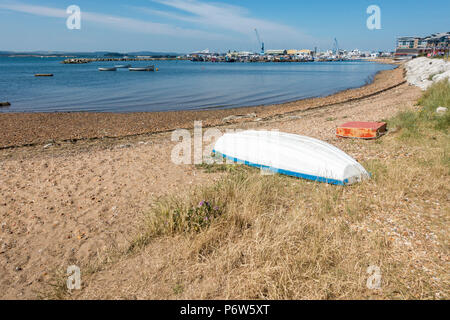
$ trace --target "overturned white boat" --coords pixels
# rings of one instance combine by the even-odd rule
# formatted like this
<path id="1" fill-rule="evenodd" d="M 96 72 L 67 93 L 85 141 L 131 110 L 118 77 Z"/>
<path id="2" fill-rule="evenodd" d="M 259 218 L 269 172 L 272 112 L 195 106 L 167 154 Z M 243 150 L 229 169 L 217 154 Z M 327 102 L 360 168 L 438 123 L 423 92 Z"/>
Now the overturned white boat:
<path id="1" fill-rule="evenodd" d="M 222 156 L 236 162 L 290 176 L 321 182 L 339 185 L 350 185 L 370 178 L 370 174 L 354 159 L 339 149 L 322 141 L 308 137 L 274 131 L 247 131 L 236 133 L 229 133 L 219 138 L 213 151 L 218 156 Z"/>

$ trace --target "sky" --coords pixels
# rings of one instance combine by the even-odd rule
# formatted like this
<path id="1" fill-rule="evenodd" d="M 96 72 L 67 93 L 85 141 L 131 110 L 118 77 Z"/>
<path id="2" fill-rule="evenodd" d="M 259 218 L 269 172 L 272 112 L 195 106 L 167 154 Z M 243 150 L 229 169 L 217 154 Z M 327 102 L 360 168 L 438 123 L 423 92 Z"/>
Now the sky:
<path id="1" fill-rule="evenodd" d="M 38 0 L 0 0 L 0 51 L 110 51 L 121 52 L 146 51 L 187 53 L 207 49 L 216 52 L 225 52 L 229 50 L 260 51 L 255 29 L 256 28 L 267 49 L 312 49 L 327 50 L 333 48 L 333 40 L 337 38 L 340 48 L 379 51 L 394 50 L 397 36 L 425 36 L 433 33 L 450 31 L 450 0 L 423 1 L 411 0 L 307 0 L 227 0 L 131 0 L 127 1 L 109 0 Z M 68 29 L 66 23 L 70 15 L 66 11 L 71 4 L 81 8 L 81 29 Z M 366 12 L 370 5 L 377 5 L 380 9 L 381 29 L 369 30 L 366 22 L 371 15 Z"/>

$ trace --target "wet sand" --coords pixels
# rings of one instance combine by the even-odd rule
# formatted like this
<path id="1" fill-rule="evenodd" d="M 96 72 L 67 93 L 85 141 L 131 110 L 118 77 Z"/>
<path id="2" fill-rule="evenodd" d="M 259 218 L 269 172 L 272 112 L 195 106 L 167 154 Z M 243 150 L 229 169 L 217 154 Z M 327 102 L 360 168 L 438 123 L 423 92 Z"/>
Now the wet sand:
<path id="1" fill-rule="evenodd" d="M 344 91 L 325 97 L 307 99 L 281 104 L 266 106 L 247 107 L 222 110 L 186 111 L 139 113 L 82 113 L 78 112 L 70 113 L 10 113 L 0 114 L 0 149 L 30 145 L 45 144 L 57 142 L 97 139 L 112 137 L 126 137 L 170 131 L 179 128 L 192 128 L 195 121 L 203 121 L 203 127 L 217 126 L 231 121 L 231 122 L 270 118 L 298 111 L 319 108 L 331 105 L 349 102 L 374 95 L 398 86 L 405 82 L 403 67 L 393 70 L 383 71 L 377 74 L 371 84 L 358 88 Z M 225 118 L 238 116 L 236 120 L 224 121 Z"/>

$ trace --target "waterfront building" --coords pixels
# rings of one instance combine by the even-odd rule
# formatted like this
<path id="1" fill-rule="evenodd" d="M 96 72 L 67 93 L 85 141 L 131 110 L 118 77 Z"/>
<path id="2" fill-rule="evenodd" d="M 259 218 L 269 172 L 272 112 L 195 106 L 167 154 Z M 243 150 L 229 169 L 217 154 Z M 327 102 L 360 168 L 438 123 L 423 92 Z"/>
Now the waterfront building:
<path id="1" fill-rule="evenodd" d="M 424 38 L 416 37 L 399 37 L 397 40 L 397 49 L 411 49 L 426 48 L 427 46 L 427 42 Z"/>
<path id="2" fill-rule="evenodd" d="M 450 32 L 445 32 L 441 33 L 433 34 L 426 37 L 411 36 L 407 37 L 399 37 L 397 40 L 397 49 L 395 55 L 398 56 L 417 56 L 423 54 L 435 55 L 440 53 L 444 54 L 449 51 L 450 36 Z"/>
<path id="3" fill-rule="evenodd" d="M 448 50 L 450 45 L 450 32 L 447 32 L 443 33 L 433 34 L 428 37 L 427 37 L 423 40 L 427 42 L 427 47 L 440 50 L 445 49 L 443 50 Z"/>
<path id="4" fill-rule="evenodd" d="M 278 56 L 283 55 L 287 55 L 287 50 L 266 50 L 266 55 Z"/>

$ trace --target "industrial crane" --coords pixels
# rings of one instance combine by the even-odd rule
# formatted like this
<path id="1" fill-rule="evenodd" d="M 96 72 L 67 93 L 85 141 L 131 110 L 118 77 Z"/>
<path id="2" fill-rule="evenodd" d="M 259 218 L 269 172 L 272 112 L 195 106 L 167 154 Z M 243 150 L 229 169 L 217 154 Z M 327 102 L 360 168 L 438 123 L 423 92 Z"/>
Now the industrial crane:
<path id="1" fill-rule="evenodd" d="M 265 52 L 264 42 L 261 41 L 259 34 L 256 28 L 255 29 L 255 34 L 256 32 L 257 39 L 261 48 L 261 54 L 264 54 Z"/>
<path id="2" fill-rule="evenodd" d="M 333 50 L 335 55 L 338 57 L 340 56 L 340 51 L 338 42 L 336 38 L 334 40 L 334 46 Z"/>

